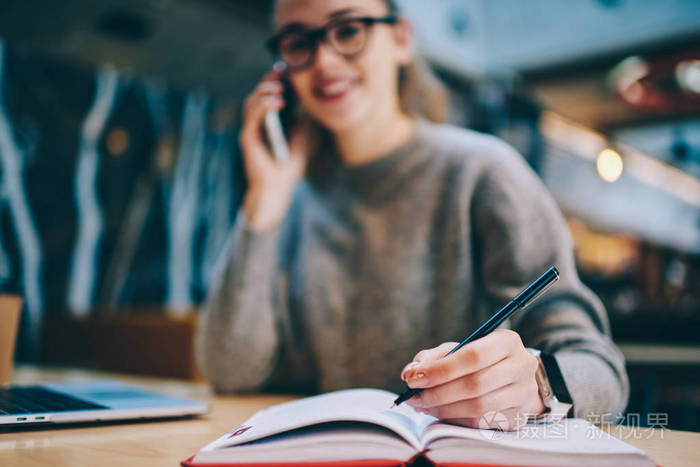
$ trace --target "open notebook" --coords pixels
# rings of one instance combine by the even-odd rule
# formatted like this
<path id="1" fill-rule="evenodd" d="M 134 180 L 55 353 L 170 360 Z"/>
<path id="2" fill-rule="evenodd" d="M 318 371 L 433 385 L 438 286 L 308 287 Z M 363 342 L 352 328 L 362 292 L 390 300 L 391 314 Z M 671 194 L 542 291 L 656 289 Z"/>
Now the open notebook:
<path id="1" fill-rule="evenodd" d="M 575 466 L 586 465 L 609 466 L 655 466 L 654 462 L 643 452 L 603 432 L 584 420 L 568 419 L 553 425 L 529 425 L 517 432 L 507 432 L 473 429 L 442 423 L 433 417 L 416 412 L 407 403 L 389 410 L 397 394 L 377 389 L 352 389 L 329 393 L 273 406 L 256 413 L 243 424 L 201 449 L 195 456 L 183 462 L 183 466 L 282 463 L 306 465 L 310 463 L 398 465 L 407 465 L 421 455 L 436 464 Z"/>

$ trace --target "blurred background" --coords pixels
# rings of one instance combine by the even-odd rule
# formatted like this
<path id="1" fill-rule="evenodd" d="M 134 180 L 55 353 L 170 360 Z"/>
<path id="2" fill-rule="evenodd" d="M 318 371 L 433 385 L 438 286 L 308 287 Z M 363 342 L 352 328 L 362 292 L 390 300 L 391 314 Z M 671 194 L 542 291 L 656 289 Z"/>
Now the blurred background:
<path id="1" fill-rule="evenodd" d="M 270 0 L 74 0 L 2 0 L 0 12 L 0 277 L 25 296 L 16 359 L 22 363 L 83 366 L 190 379 L 198 377 L 191 355 L 197 308 L 210 284 L 212 267 L 230 230 L 246 185 L 237 143 L 241 102 L 272 62 L 262 46 L 269 32 Z M 700 431 L 700 2 L 693 0 L 582 0 L 574 2 L 555 0 L 399 0 L 417 32 L 418 46 L 450 91 L 450 120 L 456 124 L 501 136 L 518 149 L 546 183 L 569 221 L 581 277 L 605 301 L 614 337 L 626 357 L 632 385 L 628 414 L 669 414 L 667 427 Z"/>

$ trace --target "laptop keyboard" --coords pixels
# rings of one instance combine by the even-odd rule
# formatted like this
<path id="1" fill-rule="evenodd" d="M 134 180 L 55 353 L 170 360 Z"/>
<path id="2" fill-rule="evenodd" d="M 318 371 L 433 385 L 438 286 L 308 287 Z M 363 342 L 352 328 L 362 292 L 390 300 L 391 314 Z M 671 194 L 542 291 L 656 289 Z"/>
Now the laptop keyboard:
<path id="1" fill-rule="evenodd" d="M 107 409 L 107 407 L 82 400 L 37 386 L 25 386 L 27 387 L 7 388 L 0 388 L 0 415 L 56 412 L 83 410 L 88 410 Z"/>

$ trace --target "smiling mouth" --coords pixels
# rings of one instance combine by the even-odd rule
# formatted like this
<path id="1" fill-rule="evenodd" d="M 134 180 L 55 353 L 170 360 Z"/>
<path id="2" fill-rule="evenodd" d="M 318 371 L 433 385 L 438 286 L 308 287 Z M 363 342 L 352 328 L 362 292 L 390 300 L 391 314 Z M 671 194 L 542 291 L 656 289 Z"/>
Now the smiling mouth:
<path id="1" fill-rule="evenodd" d="M 333 100 L 344 96 L 356 86 L 359 80 L 355 79 L 342 79 L 340 80 L 335 80 L 326 84 L 319 84 L 314 86 L 313 93 L 316 98 L 323 100 Z"/>

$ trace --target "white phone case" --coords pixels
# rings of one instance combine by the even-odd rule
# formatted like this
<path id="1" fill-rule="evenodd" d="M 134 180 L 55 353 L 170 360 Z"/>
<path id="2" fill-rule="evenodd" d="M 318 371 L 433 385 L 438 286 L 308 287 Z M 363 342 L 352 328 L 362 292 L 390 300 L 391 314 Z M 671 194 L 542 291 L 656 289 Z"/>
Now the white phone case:
<path id="1" fill-rule="evenodd" d="M 265 113 L 265 125 L 267 133 L 275 159 L 279 162 L 289 160 L 289 151 L 280 120 L 278 111 L 270 110 Z"/>

